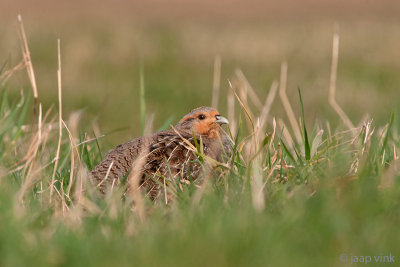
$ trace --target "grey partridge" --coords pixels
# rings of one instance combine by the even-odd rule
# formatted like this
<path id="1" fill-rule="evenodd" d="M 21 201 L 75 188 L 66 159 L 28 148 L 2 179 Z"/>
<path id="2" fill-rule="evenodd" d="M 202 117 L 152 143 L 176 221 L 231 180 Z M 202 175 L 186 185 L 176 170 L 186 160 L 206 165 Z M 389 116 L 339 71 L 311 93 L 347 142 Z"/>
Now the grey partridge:
<path id="1" fill-rule="evenodd" d="M 99 188 L 103 194 L 110 185 L 119 183 L 122 179 L 127 177 L 132 168 L 134 163 L 139 157 L 143 157 L 141 165 L 139 169 L 131 170 L 140 172 L 140 177 L 139 186 L 148 196 L 152 200 L 157 199 L 163 190 L 164 178 L 166 177 L 174 179 L 179 182 L 183 183 L 197 178 L 201 171 L 201 164 L 193 148 L 196 145 L 202 144 L 202 148 L 204 155 L 221 162 L 223 154 L 227 155 L 230 151 L 231 145 L 230 139 L 221 129 L 221 124 L 227 124 L 228 120 L 220 115 L 216 109 L 208 107 L 200 107 L 193 110 L 182 118 L 176 126 L 172 129 L 155 133 L 148 136 L 140 137 L 118 146 L 109 152 L 105 157 L 91 172 L 91 179 Z"/>

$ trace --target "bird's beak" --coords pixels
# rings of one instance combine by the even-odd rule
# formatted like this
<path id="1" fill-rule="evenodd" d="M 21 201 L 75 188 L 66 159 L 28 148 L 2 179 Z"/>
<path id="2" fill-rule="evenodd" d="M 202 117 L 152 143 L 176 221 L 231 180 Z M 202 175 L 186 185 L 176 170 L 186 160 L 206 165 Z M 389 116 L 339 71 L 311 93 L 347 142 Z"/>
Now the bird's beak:
<path id="1" fill-rule="evenodd" d="M 229 121 L 224 117 L 218 115 L 217 114 L 215 123 L 217 123 L 221 125 L 224 124 L 229 124 Z"/>

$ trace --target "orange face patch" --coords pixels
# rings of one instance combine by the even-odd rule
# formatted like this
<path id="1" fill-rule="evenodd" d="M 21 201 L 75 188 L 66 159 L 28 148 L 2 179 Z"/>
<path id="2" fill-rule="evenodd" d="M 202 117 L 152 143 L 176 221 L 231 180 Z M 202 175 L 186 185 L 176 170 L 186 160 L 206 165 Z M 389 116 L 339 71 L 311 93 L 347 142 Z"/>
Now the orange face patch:
<path id="1" fill-rule="evenodd" d="M 197 135 L 207 136 L 209 138 L 216 138 L 221 134 L 221 130 L 220 125 L 216 123 L 219 113 L 216 109 L 208 107 L 202 107 L 194 110 L 188 114 L 184 117 L 182 119 L 179 124 L 185 131 L 190 133 L 194 132 Z"/>
<path id="2" fill-rule="evenodd" d="M 213 110 L 209 112 L 198 112 L 200 113 L 194 115 L 195 119 L 196 118 L 193 126 L 196 133 L 200 135 L 204 135 L 210 138 L 215 138 L 219 132 L 220 131 L 220 127 L 219 125 L 215 123 L 216 119 L 216 116 L 220 114 L 217 110 Z M 201 115 L 203 115 L 205 119 L 202 119 Z"/>

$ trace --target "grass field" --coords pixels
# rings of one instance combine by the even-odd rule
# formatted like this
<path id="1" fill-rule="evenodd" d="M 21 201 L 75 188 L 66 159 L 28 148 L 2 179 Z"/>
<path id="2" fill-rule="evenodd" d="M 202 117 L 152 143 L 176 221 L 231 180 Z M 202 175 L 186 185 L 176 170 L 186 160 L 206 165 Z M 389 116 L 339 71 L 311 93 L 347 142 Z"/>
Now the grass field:
<path id="1" fill-rule="evenodd" d="M 38 101 L 34 101 L 29 65 L 11 71 L 22 60 L 17 20 L 4 16 L 1 28 L 0 60 L 5 63 L 0 74 L 0 266 L 340 266 L 364 264 L 382 266 L 391 259 L 400 263 L 399 235 L 397 228 L 400 222 L 400 161 L 399 79 L 400 63 L 398 25 L 394 5 L 377 9 L 375 13 L 364 8 L 354 17 L 339 17 L 339 57 L 332 56 L 333 18 L 311 17 L 301 8 L 297 19 L 289 12 L 266 20 L 231 7 L 228 12 L 197 20 L 179 17 L 179 9 L 175 10 L 177 19 L 127 19 L 126 14 L 117 22 L 104 15 L 77 16 L 70 19 L 67 11 L 58 17 L 53 14 L 41 19 L 34 6 L 24 23 L 38 91 Z M 196 106 L 210 105 L 216 78 L 220 80 L 218 105 L 221 113 L 228 117 L 235 142 L 233 158 L 210 173 L 205 165 L 205 176 L 182 189 L 173 185 L 169 188 L 176 199 L 166 205 L 162 198 L 153 204 L 143 196 L 122 196 L 124 189 L 116 190 L 102 198 L 87 180 L 87 173 L 110 148 L 135 137 L 145 131 L 141 121 L 146 118 L 147 131 L 155 131 L 175 123 L 188 111 Z M 57 37 L 61 39 L 62 112 L 60 121 L 59 102 Z M 350 121 L 343 120 L 329 97 L 334 92 L 338 104 Z M 218 55 L 221 60 L 221 74 L 214 65 Z M 141 78 L 144 82 L 144 96 L 140 97 Z"/>

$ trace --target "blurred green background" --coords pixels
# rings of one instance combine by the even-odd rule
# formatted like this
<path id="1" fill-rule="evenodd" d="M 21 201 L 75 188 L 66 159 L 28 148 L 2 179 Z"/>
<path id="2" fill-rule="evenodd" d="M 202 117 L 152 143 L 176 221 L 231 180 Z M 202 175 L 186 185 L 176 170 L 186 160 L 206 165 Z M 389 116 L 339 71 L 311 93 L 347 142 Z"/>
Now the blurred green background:
<path id="1" fill-rule="evenodd" d="M 7 70 L 21 61 L 21 53 L 18 32 L 17 13 L 23 17 L 39 91 L 39 100 L 46 110 L 54 104 L 53 116 L 57 114 L 57 38 L 61 39 L 64 120 L 75 110 L 84 110 L 85 114 L 79 129 L 92 135 L 93 131 L 107 135 L 99 141 L 103 151 L 141 134 L 139 104 L 140 70 L 143 65 L 146 91 L 147 113 L 155 115 L 154 130 L 172 117 L 175 124 L 188 111 L 198 106 L 211 104 L 214 59 L 219 55 L 222 60 L 220 112 L 225 115 L 229 79 L 233 79 L 236 68 L 241 69 L 264 103 L 272 81 L 279 79 L 281 62 L 288 61 L 287 93 L 296 114 L 300 115 L 297 87 L 301 87 L 307 122 L 310 126 L 316 120 L 340 128 L 341 122 L 327 102 L 334 24 L 339 25 L 340 45 L 337 87 L 337 101 L 356 125 L 368 114 L 375 120 L 370 130 L 388 123 L 391 111 L 398 109 L 400 93 L 400 1 L 345 0 L 280 0 L 237 0 L 101 1 L 1 0 L 0 5 L 0 65 L 5 61 Z M 275 180 L 267 178 L 268 168 L 262 175 L 265 209 L 262 213 L 256 210 L 253 201 L 257 186 L 247 182 L 257 177 L 251 169 L 238 160 L 238 173 L 232 172 L 207 190 L 200 204 L 196 203 L 196 196 L 191 188 L 182 192 L 175 204 L 166 207 L 159 202 L 154 205 L 145 221 L 140 221 L 130 202 L 121 202 L 120 197 L 97 203 L 100 211 L 77 214 L 71 209 L 64 218 L 59 202 L 47 203 L 46 196 L 49 190 L 37 192 L 32 188 L 27 189 L 26 202 L 21 206 L 18 196 L 29 180 L 21 170 L 0 181 L 0 266 L 24 266 L 68 265 L 75 266 L 188 265 L 243 266 L 268 264 L 272 266 L 343 266 L 340 255 L 395 255 L 397 261 L 400 254 L 398 249 L 399 201 L 398 118 L 397 111 L 392 132 L 388 130 L 382 143 L 383 132 L 377 131 L 368 143 L 363 135 L 367 132 L 365 127 L 358 138 L 364 143 L 360 147 L 350 134 L 341 133 L 321 147 L 315 161 L 299 164 L 277 145 L 274 158 L 279 153 L 279 178 L 283 178 L 282 159 L 297 166 L 287 172 L 288 183 Z M 31 138 L 13 119 L 7 124 L 9 109 L 5 107 L 3 116 L 5 136 L 0 144 L 6 151 L 1 153 L 0 177 L 9 171 L 7 167 L 26 154 Z M 48 163 L 56 153 L 57 132 L 53 130 L 48 146 L 42 149 L 37 165 L 44 168 L 40 178 L 46 186 L 54 165 Z M 32 91 L 24 69 L 13 75 L 6 89 L 16 102 L 20 96 L 20 88 L 26 93 Z M 63 141 L 58 172 L 60 180 L 70 176 L 69 143 Z M 271 111 L 272 116 L 287 118 L 277 95 Z M 85 146 L 79 146 L 81 158 L 88 162 L 93 152 L 83 152 Z M 91 151 L 98 152 L 95 144 L 91 143 Z"/>
<path id="2" fill-rule="evenodd" d="M 288 1 L 183 1 L 179 0 L 163 1 L 21 1 L 3 0 L 0 6 L 0 63 L 7 62 L 10 67 L 18 63 L 21 57 L 17 28 L 17 13 L 23 17 L 38 85 L 40 102 L 47 108 L 57 104 L 57 38 L 61 38 L 64 118 L 74 110 L 85 110 L 85 122 L 97 122 L 101 133 L 107 135 L 101 141 L 102 146 L 107 149 L 140 135 L 139 96 L 140 65 L 144 68 L 147 108 L 148 114 L 155 113 L 155 130 L 172 116 L 174 124 L 192 108 L 211 104 L 214 59 L 219 54 L 222 59 L 220 114 L 226 114 L 226 93 L 228 89 L 228 82 L 237 68 L 241 69 L 263 102 L 273 80 L 279 80 L 281 61 L 288 61 L 288 94 L 295 111 L 300 115 L 297 87 L 302 89 L 307 119 L 312 123 L 315 119 L 328 120 L 334 125 L 341 123 L 327 102 L 331 60 L 332 36 L 335 23 L 339 25 L 340 47 L 337 89 L 337 100 L 356 125 L 367 113 L 377 122 L 386 122 L 392 110 L 397 108 L 400 96 L 400 34 L 400 3 L 396 1 Z M 8 88 L 24 88 L 30 90 L 26 72 L 22 71 L 12 77 Z M 278 96 L 274 103 L 271 115 L 286 118 Z M 12 95 L 19 96 L 19 91 L 11 91 Z"/>

